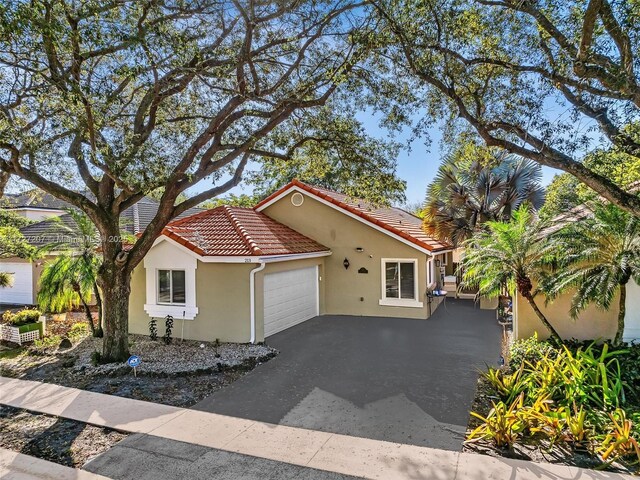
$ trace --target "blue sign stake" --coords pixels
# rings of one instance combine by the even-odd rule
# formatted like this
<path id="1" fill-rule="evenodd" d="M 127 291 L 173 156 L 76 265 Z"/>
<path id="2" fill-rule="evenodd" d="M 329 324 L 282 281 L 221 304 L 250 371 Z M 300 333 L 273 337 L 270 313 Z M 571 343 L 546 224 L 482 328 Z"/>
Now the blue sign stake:
<path id="1" fill-rule="evenodd" d="M 131 355 L 127 361 L 128 365 L 133 368 L 134 372 L 134 376 L 138 377 L 137 376 L 136 367 L 140 365 L 141 361 L 140 357 L 139 357 L 135 355 Z"/>

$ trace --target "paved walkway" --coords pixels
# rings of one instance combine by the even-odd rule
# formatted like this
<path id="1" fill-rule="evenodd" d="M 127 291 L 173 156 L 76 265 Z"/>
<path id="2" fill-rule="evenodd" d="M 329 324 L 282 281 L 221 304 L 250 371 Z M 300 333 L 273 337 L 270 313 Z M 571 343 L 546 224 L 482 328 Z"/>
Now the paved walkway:
<path id="1" fill-rule="evenodd" d="M 129 432 L 140 433 L 265 459 L 368 479 L 501 480 L 511 479 L 524 480 L 568 480 L 573 479 L 614 480 L 631 479 L 636 477 L 585 470 L 579 468 L 519 461 L 374 440 L 271 424 L 122 398 L 44 383 L 0 377 L 0 404 L 21 408 Z"/>
<path id="2" fill-rule="evenodd" d="M 448 450 L 461 450 L 480 371 L 486 364 L 497 365 L 500 354 L 501 329 L 495 318 L 495 312 L 477 308 L 472 301 L 450 298 L 427 320 L 326 315 L 315 318 L 269 337 L 266 342 L 280 351 L 278 356 L 195 405 L 193 409 L 265 422 L 347 435 Z"/>
<path id="3" fill-rule="evenodd" d="M 63 480 L 108 480 L 108 478 L 100 475 L 82 470 L 75 469 L 15 452 L 0 447 L 0 478 L 4 480 L 21 480 L 40 479 Z"/>

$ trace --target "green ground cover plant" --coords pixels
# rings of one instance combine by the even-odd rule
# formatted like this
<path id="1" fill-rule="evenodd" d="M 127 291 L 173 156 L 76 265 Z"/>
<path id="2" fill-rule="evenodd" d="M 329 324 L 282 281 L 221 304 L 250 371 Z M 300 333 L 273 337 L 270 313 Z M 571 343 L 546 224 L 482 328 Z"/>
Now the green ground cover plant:
<path id="1" fill-rule="evenodd" d="M 489 412 L 472 412 L 472 416 L 480 421 L 479 425 L 467 433 L 467 443 L 483 442 L 501 450 L 512 450 L 516 444 L 541 445 L 548 449 L 557 446 L 566 450 L 586 452 L 598 460 L 602 469 L 615 464 L 635 471 L 640 463 L 640 404 L 638 400 L 638 386 L 640 382 L 640 368 L 637 363 L 640 356 L 640 345 L 628 345 L 614 349 L 608 344 L 569 342 L 559 346 L 533 338 L 515 342 L 511 349 L 511 361 L 508 367 L 499 369 L 489 368 L 482 374 L 495 396 Z"/>

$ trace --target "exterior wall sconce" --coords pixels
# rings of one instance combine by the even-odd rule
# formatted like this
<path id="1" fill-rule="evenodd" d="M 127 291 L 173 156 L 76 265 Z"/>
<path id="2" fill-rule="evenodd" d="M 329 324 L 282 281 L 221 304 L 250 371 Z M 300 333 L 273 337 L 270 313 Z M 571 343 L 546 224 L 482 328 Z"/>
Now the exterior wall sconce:
<path id="1" fill-rule="evenodd" d="M 365 250 L 361 247 L 357 247 L 356 250 L 356 251 L 360 253 L 364 251 Z"/>
<path id="2" fill-rule="evenodd" d="M 348 269 L 350 265 L 350 263 L 349 261 L 346 257 L 343 262 L 343 267 L 344 265 L 345 269 Z"/>
<path id="3" fill-rule="evenodd" d="M 436 267 L 440 267 L 441 262 L 439 261 L 441 260 L 436 260 L 435 263 Z"/>

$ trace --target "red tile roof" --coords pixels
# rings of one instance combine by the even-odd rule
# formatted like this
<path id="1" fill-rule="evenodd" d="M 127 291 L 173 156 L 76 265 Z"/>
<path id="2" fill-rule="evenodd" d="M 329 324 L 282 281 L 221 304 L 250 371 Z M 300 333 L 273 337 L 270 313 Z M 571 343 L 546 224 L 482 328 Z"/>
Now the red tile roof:
<path id="1" fill-rule="evenodd" d="M 438 241 L 424 232 L 421 219 L 399 208 L 393 207 L 378 207 L 363 200 L 353 199 L 343 194 L 326 189 L 308 185 L 298 180 L 294 180 L 256 205 L 255 209 L 258 210 L 290 188 L 297 187 L 313 195 L 331 203 L 376 225 L 381 228 L 401 237 L 409 242 L 432 252 L 452 249 L 453 247 L 445 242 Z"/>
<path id="2" fill-rule="evenodd" d="M 322 245 L 261 213 L 249 208 L 234 207 L 225 205 L 189 216 L 172 222 L 163 230 L 163 234 L 199 254 L 205 256 L 252 256 L 285 255 L 331 251 Z"/>

